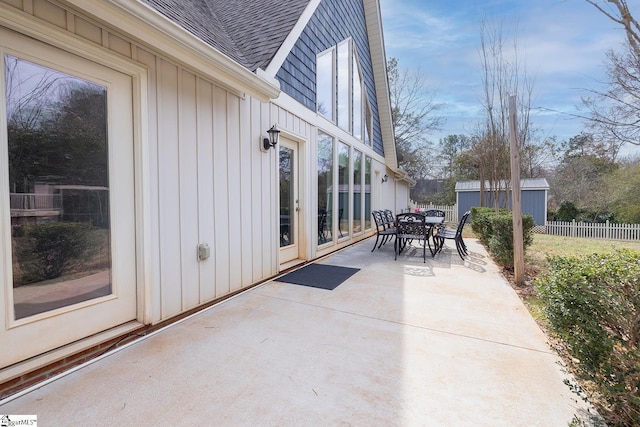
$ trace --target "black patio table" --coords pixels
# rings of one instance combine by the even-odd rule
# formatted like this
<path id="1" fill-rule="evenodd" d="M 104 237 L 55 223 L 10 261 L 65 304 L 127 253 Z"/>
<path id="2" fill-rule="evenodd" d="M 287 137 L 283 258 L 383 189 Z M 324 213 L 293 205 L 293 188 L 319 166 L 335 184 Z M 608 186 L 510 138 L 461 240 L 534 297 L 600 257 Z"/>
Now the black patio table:
<path id="1" fill-rule="evenodd" d="M 432 226 L 437 225 L 444 223 L 445 218 L 443 217 L 425 216 L 425 223 Z"/>
<path id="2" fill-rule="evenodd" d="M 442 224 L 446 218 L 439 216 L 425 216 L 419 213 L 408 213 L 406 214 L 398 214 L 396 217 L 396 245 L 399 245 L 400 254 L 407 244 L 414 240 L 424 240 L 422 246 L 428 246 L 432 257 L 438 252 L 438 240 L 434 238 L 434 230 L 436 226 Z M 411 218 L 419 218 L 422 220 L 417 222 Z M 402 226 L 405 221 L 409 222 L 406 227 Z M 425 224 L 423 230 L 420 224 Z M 434 243 L 432 248 L 430 240 Z"/>
<path id="3" fill-rule="evenodd" d="M 438 251 L 438 242 L 435 238 L 435 234 L 434 231 L 438 225 L 442 225 L 445 221 L 445 217 L 433 216 L 425 216 L 425 223 L 429 228 L 428 232 L 427 243 L 429 246 L 430 251 L 433 257 Z M 434 244 L 434 248 L 432 249 L 429 243 L 429 237 Z"/>

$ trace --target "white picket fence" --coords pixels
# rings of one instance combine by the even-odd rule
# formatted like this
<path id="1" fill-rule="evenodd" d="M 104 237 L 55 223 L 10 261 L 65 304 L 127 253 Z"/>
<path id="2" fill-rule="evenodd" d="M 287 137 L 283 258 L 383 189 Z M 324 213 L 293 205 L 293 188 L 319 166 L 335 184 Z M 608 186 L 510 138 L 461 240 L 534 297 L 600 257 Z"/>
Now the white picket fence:
<path id="1" fill-rule="evenodd" d="M 429 210 L 434 209 L 441 210 L 445 212 L 445 222 L 457 223 L 457 205 L 445 205 L 423 204 L 418 204 L 414 202 L 411 202 L 410 210 L 415 211 L 416 209 L 423 210 Z"/>
<path id="2" fill-rule="evenodd" d="M 544 233 L 551 235 L 609 240 L 636 241 L 640 240 L 640 224 L 622 224 L 606 222 L 607 223 L 590 223 L 578 222 L 574 221 L 566 222 L 559 221 L 546 223 Z"/>
<path id="3" fill-rule="evenodd" d="M 553 222 L 547 221 L 544 226 L 540 225 L 535 226 L 532 231 L 537 233 L 569 237 L 587 238 L 605 240 L 634 241 L 640 241 L 640 224 L 628 224 L 612 223 L 608 221 L 605 223 L 594 223 L 576 222 L 575 220 L 569 222 L 555 221 Z M 445 221 L 453 223 L 457 223 L 457 205 L 451 205 L 418 204 L 412 201 L 409 207 L 410 211 L 435 209 L 443 210 L 446 214 Z"/>

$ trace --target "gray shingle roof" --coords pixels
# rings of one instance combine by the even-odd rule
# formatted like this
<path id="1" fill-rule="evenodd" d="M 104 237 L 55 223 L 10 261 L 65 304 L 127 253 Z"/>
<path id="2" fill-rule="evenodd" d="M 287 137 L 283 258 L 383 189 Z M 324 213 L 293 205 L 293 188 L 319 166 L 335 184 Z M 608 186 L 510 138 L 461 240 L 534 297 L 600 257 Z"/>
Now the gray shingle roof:
<path id="1" fill-rule="evenodd" d="M 550 188 L 548 183 L 545 178 L 536 178 L 534 179 L 521 179 L 521 190 L 547 190 Z M 459 192 L 474 191 L 480 191 L 480 181 L 458 181 L 455 187 L 455 191 Z M 485 189 L 489 189 L 489 184 L 488 181 L 485 185 Z M 504 183 L 501 183 L 501 187 L 504 188 Z"/>
<path id="2" fill-rule="evenodd" d="M 141 0 L 157 11 L 205 42 L 253 72 L 258 68 L 265 69 L 297 21 L 310 0 Z"/>

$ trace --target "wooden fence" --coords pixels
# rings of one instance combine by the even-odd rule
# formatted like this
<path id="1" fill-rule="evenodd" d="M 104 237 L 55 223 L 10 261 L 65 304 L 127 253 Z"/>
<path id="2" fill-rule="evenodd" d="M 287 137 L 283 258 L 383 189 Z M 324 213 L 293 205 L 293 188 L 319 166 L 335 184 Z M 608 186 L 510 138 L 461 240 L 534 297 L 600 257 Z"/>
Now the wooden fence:
<path id="1" fill-rule="evenodd" d="M 636 241 L 640 241 L 640 224 L 622 224 L 606 222 L 607 223 L 592 223 L 576 222 L 575 220 L 570 222 L 546 222 L 544 229 L 544 233 L 551 235 L 609 240 Z"/>
<path id="2" fill-rule="evenodd" d="M 429 210 L 434 209 L 441 210 L 445 212 L 445 221 L 448 222 L 457 223 L 458 218 L 457 217 L 457 205 L 444 205 L 422 204 L 417 204 L 412 201 L 411 206 L 411 211 L 415 211 L 416 209 L 423 210 Z"/>

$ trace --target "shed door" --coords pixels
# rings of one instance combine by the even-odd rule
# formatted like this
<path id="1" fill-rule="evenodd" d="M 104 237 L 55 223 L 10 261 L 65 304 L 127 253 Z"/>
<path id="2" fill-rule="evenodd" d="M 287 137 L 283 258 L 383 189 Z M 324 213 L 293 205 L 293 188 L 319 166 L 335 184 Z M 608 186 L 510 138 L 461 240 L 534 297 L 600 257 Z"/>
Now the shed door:
<path id="1" fill-rule="evenodd" d="M 128 75 L 0 28 L 0 201 L 0 285 L 0 342 L 10 344 L 0 346 L 0 368 L 29 358 L 127 322 L 136 318 L 136 253 L 134 205 L 132 77 Z"/>

